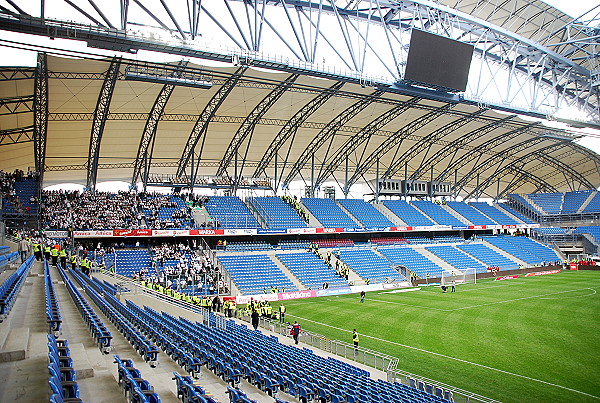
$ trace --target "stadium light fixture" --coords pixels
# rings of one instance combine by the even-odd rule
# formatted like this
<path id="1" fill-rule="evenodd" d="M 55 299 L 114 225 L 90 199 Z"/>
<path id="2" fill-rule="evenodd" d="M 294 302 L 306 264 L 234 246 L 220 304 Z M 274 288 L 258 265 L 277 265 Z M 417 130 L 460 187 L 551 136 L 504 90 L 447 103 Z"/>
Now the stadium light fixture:
<path id="1" fill-rule="evenodd" d="M 213 86 L 212 82 L 204 75 L 199 73 L 187 71 L 181 71 L 174 68 L 169 68 L 165 67 L 144 65 L 140 66 L 136 65 L 131 65 L 126 68 L 124 76 L 125 80 L 138 81 L 190 87 L 205 89 L 209 89 Z"/>

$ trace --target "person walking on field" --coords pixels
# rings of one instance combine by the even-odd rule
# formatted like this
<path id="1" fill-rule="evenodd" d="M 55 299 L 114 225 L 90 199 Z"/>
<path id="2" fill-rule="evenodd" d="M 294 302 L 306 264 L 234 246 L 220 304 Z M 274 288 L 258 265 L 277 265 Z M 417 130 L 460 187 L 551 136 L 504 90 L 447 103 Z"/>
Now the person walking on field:
<path id="1" fill-rule="evenodd" d="M 363 303 L 364 303 L 365 297 L 366 294 L 364 290 L 362 292 L 361 290 L 360 297 L 360 302 Z"/>
<path id="2" fill-rule="evenodd" d="M 455 280 L 452 280 L 451 285 L 451 292 L 455 292 L 456 290 L 455 286 L 456 284 Z"/>

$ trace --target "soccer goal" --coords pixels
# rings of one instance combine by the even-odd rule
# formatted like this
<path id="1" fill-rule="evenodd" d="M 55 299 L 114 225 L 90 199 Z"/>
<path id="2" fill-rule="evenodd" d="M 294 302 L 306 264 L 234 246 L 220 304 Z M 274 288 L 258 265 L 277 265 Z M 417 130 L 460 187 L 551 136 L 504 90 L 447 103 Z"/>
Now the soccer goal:
<path id="1" fill-rule="evenodd" d="M 453 281 L 457 284 L 463 284 L 476 283 L 476 269 L 466 269 L 462 271 L 457 270 L 453 273 L 446 271 L 442 272 L 441 281 L 441 285 L 447 286 L 451 286 Z"/>

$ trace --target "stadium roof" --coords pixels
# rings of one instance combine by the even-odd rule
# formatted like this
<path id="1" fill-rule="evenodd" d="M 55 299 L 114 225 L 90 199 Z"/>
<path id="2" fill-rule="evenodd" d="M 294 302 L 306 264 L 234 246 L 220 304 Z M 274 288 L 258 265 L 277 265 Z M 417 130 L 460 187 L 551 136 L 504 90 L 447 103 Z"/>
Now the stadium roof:
<path id="1" fill-rule="evenodd" d="M 515 192 L 558 191 L 597 188 L 600 184 L 599 155 L 573 142 L 579 136 L 510 114 L 493 111 L 488 104 L 468 102 L 459 97 L 424 91 L 402 91 L 338 74 L 276 68 L 272 71 L 256 68 L 251 58 L 231 58 L 220 67 L 202 66 L 183 61 L 178 64 L 153 64 L 125 58 L 101 59 L 91 54 L 72 57 L 39 54 L 37 68 L 5 68 L 0 71 L 0 169 L 11 170 L 45 164 L 44 185 L 71 182 L 90 184 L 107 180 L 134 182 L 149 174 L 188 176 L 197 171 L 197 176 L 270 177 L 281 187 L 299 179 L 318 186 L 335 180 L 342 188 L 348 184 L 365 183 L 376 178 L 411 179 L 457 182 L 456 192 L 464 197 L 496 197 Z M 573 19 L 542 2 L 514 0 L 502 2 L 440 2 L 447 7 L 497 25 L 529 39 L 554 47 L 554 51 L 583 65 L 590 59 L 573 59 L 573 52 L 586 52 L 586 45 L 557 45 L 566 32 L 574 35 Z M 401 2 L 383 2 L 387 6 L 401 7 Z M 94 43 L 106 48 L 109 42 Z M 116 38 L 114 47 L 123 45 Z M 45 139 L 35 133 L 46 132 Z M 590 38 L 588 30 L 580 35 Z"/>
<path id="2" fill-rule="evenodd" d="M 136 162 L 151 154 L 151 174 L 177 174 L 178 168 L 189 174 L 193 163 L 184 164 L 190 141 L 196 141 L 196 166 L 199 176 L 235 175 L 236 159 L 238 176 L 279 178 L 283 183 L 302 178 L 310 182 L 314 157 L 314 177 L 319 184 L 334 179 L 345 184 L 347 160 L 349 182 L 359 182 L 385 176 L 402 179 L 406 176 L 412 179 L 458 181 L 463 196 L 473 192 L 479 182 L 481 194 L 495 195 L 498 188 L 503 192 L 561 191 L 597 187 L 600 182 L 599 156 L 574 143 L 571 135 L 539 124 L 471 105 L 437 101 L 381 91 L 359 85 L 290 74 L 272 73 L 247 67 L 210 68 L 188 65 L 188 70 L 204 77 L 213 84 L 209 89 L 175 85 L 157 124 L 155 136 L 146 128 L 153 109 L 169 85 L 127 79 L 138 63 L 121 60 L 99 146 L 98 180 L 131 180 Z M 49 56 L 47 60 L 48 80 L 48 123 L 45 183 L 86 182 L 94 122 L 98 120 L 99 96 L 118 60 L 75 59 Z M 0 168 L 4 170 L 35 166 L 31 135 L 34 124 L 34 71 L 4 69 L 0 86 L 4 95 L 0 126 L 5 132 L 0 149 Z M 221 103 L 206 123 L 202 119 L 220 98 Z M 25 128 L 22 133 L 6 134 L 9 129 Z M 275 148 L 278 168 L 275 174 Z"/>

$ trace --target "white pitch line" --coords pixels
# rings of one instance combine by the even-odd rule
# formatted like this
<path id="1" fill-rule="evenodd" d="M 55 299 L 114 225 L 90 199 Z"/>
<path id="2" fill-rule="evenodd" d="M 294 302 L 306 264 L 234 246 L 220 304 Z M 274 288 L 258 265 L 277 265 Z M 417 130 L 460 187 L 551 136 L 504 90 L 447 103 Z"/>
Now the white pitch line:
<path id="1" fill-rule="evenodd" d="M 582 288 L 584 289 L 569 290 L 552 293 L 544 294 L 533 296 L 523 297 L 515 299 L 499 301 L 483 304 L 469 306 L 458 308 L 449 309 L 448 311 L 455 311 L 474 308 L 499 304 L 518 301 L 523 300 L 543 297 L 553 295 L 563 294 L 565 293 L 579 291 L 584 290 L 589 288 Z"/>
<path id="2" fill-rule="evenodd" d="M 365 337 L 414 350 L 452 360 L 479 367 L 517 377 L 537 382 L 562 389 L 577 393 L 597 399 L 600 399 L 600 397 L 560 385 L 522 375 L 499 369 L 476 363 L 453 357 L 438 353 L 415 347 L 367 335 L 361 333 L 361 337 Z M 305 321 L 310 322 L 345 332 L 351 333 L 351 331 L 305 318 L 293 315 L 289 315 Z"/>
<path id="3" fill-rule="evenodd" d="M 365 300 L 368 301 L 375 301 L 383 303 L 394 304 L 403 305 L 407 306 L 420 308 L 439 311 L 445 312 L 449 311 L 446 309 L 437 308 L 410 304 L 403 303 L 391 301 L 386 301 L 377 299 L 369 298 Z"/>
<path id="4" fill-rule="evenodd" d="M 590 288 L 586 288 L 581 290 L 590 290 L 594 292 L 588 294 L 576 296 L 569 296 L 565 298 L 579 298 L 591 296 L 595 295 L 597 293 L 595 289 Z M 560 298 L 543 298 L 543 297 L 539 299 L 542 299 L 555 300 Z"/>

